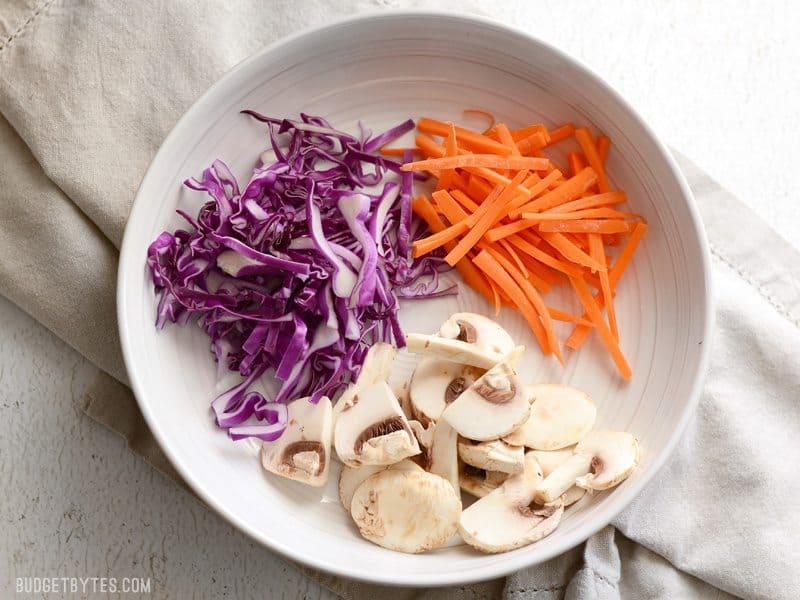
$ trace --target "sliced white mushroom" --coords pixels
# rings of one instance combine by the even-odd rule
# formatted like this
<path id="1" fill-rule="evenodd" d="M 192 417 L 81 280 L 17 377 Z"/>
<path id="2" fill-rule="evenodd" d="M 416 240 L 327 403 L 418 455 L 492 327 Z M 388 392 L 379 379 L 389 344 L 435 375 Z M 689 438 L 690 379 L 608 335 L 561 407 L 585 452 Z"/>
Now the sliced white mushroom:
<path id="1" fill-rule="evenodd" d="M 459 466 L 459 485 L 462 490 L 476 497 L 481 498 L 498 488 L 509 476 L 507 473 L 492 471 L 488 471 L 462 463 Z"/>
<path id="2" fill-rule="evenodd" d="M 541 470 L 534 455 L 528 453 L 525 458 L 525 469 L 523 473 L 511 476 L 498 488 L 479 500 L 462 512 L 459 524 L 459 531 L 465 542 L 479 550 L 489 553 L 495 553 L 513 550 L 537 541 L 550 534 L 557 527 L 563 513 L 563 505 L 559 503 L 544 506 L 533 501 L 536 487 L 542 480 Z"/>
<path id="3" fill-rule="evenodd" d="M 536 493 L 537 500 L 544 503 L 555 501 L 573 485 L 589 490 L 603 490 L 615 486 L 629 476 L 639 462 L 639 450 L 636 438 L 629 433 L 608 431 L 593 431 L 576 445 L 574 454 L 568 458 L 554 470 L 537 486 Z"/>
<path id="4" fill-rule="evenodd" d="M 508 363 L 503 362 L 490 369 L 466 390 L 442 412 L 441 418 L 448 422 L 464 437 L 479 441 L 493 440 L 509 434 L 523 423 L 528 417 L 531 408 L 525 386 Z"/>
<path id="5" fill-rule="evenodd" d="M 446 421 L 431 422 L 426 429 L 418 421 L 412 420 L 409 424 L 419 443 L 421 452 L 411 459 L 427 471 L 440 476 L 449 481 L 455 490 L 459 490 L 459 481 L 457 447 L 458 434 Z"/>
<path id="6" fill-rule="evenodd" d="M 339 476 L 338 489 L 340 499 L 343 506 L 348 513 L 350 512 L 352 498 L 355 491 L 362 482 L 372 475 L 380 471 L 388 469 L 405 470 L 412 470 L 423 471 L 422 467 L 409 459 L 405 459 L 391 466 L 374 465 L 366 465 L 358 467 L 343 466 Z"/>
<path id="7" fill-rule="evenodd" d="M 334 440 L 336 451 L 341 461 L 349 466 L 372 465 L 389 465 L 420 452 L 420 448 L 397 399 L 385 381 L 379 381 L 360 391 L 353 399 L 353 403 L 342 411 L 335 423 Z"/>
<path id="8" fill-rule="evenodd" d="M 502 440 L 495 440 L 478 442 L 464 438 L 458 440 L 458 456 L 465 463 L 475 467 L 489 471 L 497 471 L 511 474 L 520 473 L 524 470 L 524 448 L 520 446 L 514 446 Z"/>
<path id="9" fill-rule="evenodd" d="M 334 423 L 343 411 L 353 405 L 356 397 L 360 391 L 380 381 L 388 381 L 396 354 L 396 349 L 393 345 L 382 342 L 378 342 L 370 347 L 365 358 L 357 379 L 346 388 L 334 406 Z"/>
<path id="10" fill-rule="evenodd" d="M 417 553 L 443 546 L 456 532 L 461 511 L 461 501 L 453 487 L 442 477 L 421 471 L 387 469 L 372 475 L 357 487 L 351 500 L 351 514 L 363 537 L 386 548 L 404 552 Z"/>
<path id="11" fill-rule="evenodd" d="M 464 312 L 454 314 L 446 321 L 441 326 L 438 333 L 440 337 L 457 340 L 471 344 L 484 351 L 504 355 L 512 351 L 515 347 L 515 343 L 509 334 L 495 321 L 479 314 Z"/>
<path id="12" fill-rule="evenodd" d="M 442 359 L 464 365 L 469 365 L 484 369 L 489 369 L 503 360 L 503 354 L 498 352 L 491 352 L 480 349 L 474 345 L 459 340 L 443 338 L 437 335 L 428 335 L 411 333 L 406 335 L 406 341 L 408 350 L 415 353 Z"/>
<path id="13" fill-rule="evenodd" d="M 574 451 L 574 447 L 570 447 L 562 449 L 549 451 L 532 450 L 528 452 L 535 455 L 540 465 L 544 479 L 547 478 L 551 472 L 573 455 Z M 585 494 L 586 490 L 573 484 L 561 497 L 566 508 L 582 498 Z"/>
<path id="14" fill-rule="evenodd" d="M 536 450 L 554 450 L 575 444 L 588 434 L 594 425 L 596 416 L 596 406 L 589 396 L 580 390 L 570 386 L 553 384 L 528 385 L 529 397 L 532 403 L 530 414 L 526 422 L 504 438 L 510 444 L 523 445 Z"/>
<path id="15" fill-rule="evenodd" d="M 412 375 L 409 391 L 410 403 L 414 418 L 425 424 L 431 421 L 437 421 L 445 407 L 452 402 L 467 388 L 483 374 L 483 370 L 442 359 L 427 356 L 422 358 Z"/>
<path id="16" fill-rule="evenodd" d="M 267 471 L 317 487 L 324 485 L 328 478 L 331 453 L 332 423 L 332 407 L 329 398 L 323 396 L 317 404 L 310 403 L 309 398 L 300 398 L 288 404 L 288 424 L 283 434 L 275 441 L 262 443 L 261 452 L 262 465 Z"/>

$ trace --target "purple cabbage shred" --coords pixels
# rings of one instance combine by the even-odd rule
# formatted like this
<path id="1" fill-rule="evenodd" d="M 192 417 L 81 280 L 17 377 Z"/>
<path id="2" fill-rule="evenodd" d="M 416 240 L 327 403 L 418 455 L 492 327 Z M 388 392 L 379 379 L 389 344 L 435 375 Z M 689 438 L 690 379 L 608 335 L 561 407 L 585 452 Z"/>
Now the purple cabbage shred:
<path id="1" fill-rule="evenodd" d="M 238 371 L 243 380 L 213 399 L 211 406 L 218 426 L 234 440 L 253 437 L 269 441 L 279 438 L 287 424 L 286 402 L 306 396 L 316 403 L 323 396 L 334 398 L 357 376 L 369 347 L 378 341 L 406 345 L 398 319 L 398 298 L 427 298 L 456 293 L 454 285 L 442 290 L 438 275 L 449 268 L 439 255 L 431 254 L 416 260 L 411 257 L 411 243 L 426 233 L 425 225 L 411 211 L 413 174 L 400 172 L 399 164 L 376 153 L 383 146 L 415 128 L 411 119 L 375 136 L 361 125 L 358 137 L 335 129 L 324 118 L 302 114 L 299 120 L 275 119 L 248 110 L 243 112 L 268 125 L 270 150 L 276 161 L 257 166 L 243 189 L 224 162 L 217 160 L 197 179 L 185 180 L 186 188 L 206 192 L 210 198 L 194 216 L 178 211 L 189 227 L 161 233 L 148 248 L 147 261 L 158 299 L 156 325 L 198 323 L 207 333 L 220 370 Z M 279 389 L 272 399 L 250 388 L 265 373 L 279 382 Z"/>

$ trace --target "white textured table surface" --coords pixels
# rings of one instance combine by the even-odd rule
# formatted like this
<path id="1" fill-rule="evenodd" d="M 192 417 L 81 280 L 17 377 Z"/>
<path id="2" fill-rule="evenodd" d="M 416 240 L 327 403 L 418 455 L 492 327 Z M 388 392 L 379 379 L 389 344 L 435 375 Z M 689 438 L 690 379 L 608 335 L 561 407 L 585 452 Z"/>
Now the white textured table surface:
<path id="1" fill-rule="evenodd" d="M 10 596 L 16 576 L 151 577 L 152 598 L 203 597 L 328 598 L 332 595 L 307 581 L 296 569 L 256 545 L 127 450 L 123 441 L 83 415 L 76 405 L 95 370 L 85 360 L 18 309 L 0 297 L 0 598 Z M 561 1 L 540 2 L 542 19 L 536 23 L 516 23 L 583 60 L 627 97 L 668 144 L 682 151 L 753 208 L 790 241 L 800 245 L 795 226 L 800 220 L 800 183 L 796 177 L 800 156 L 796 135 L 800 128 L 800 44 L 796 31 L 800 13 L 798 3 L 748 0 L 735 3 L 659 2 L 659 9 L 641 7 L 639 2 L 588 4 Z M 500 19 L 516 22 L 509 3 L 492 3 Z"/>

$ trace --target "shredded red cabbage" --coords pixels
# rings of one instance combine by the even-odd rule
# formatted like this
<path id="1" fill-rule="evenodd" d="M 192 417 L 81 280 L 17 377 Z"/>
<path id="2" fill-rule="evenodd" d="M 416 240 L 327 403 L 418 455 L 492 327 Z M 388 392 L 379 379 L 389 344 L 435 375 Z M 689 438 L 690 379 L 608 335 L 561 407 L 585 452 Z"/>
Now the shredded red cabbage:
<path id="1" fill-rule="evenodd" d="M 185 185 L 211 196 L 194 217 L 178 210 L 191 227 L 163 233 L 149 246 L 147 261 L 158 298 L 156 326 L 195 321 L 210 335 L 213 352 L 220 367 L 240 372 L 243 380 L 214 399 L 211 405 L 217 422 L 234 440 L 249 437 L 276 440 L 286 427 L 286 402 L 309 395 L 314 403 L 324 396 L 335 397 L 357 376 L 369 346 L 382 340 L 402 347 L 406 343 L 398 321 L 398 298 L 424 298 L 456 293 L 454 286 L 440 290 L 439 273 L 448 268 L 439 255 L 411 259 L 411 243 L 425 233 L 425 226 L 411 212 L 412 174 L 400 172 L 399 164 L 376 153 L 379 148 L 414 128 L 411 119 L 375 137 L 362 126 L 358 137 L 335 129 L 324 118 L 302 114 L 299 121 L 266 117 L 251 111 L 243 112 L 268 125 L 270 146 L 276 162 L 256 167 L 243 191 L 227 166 L 219 160 L 203 172 L 201 180 L 187 179 Z M 281 385 L 271 400 L 249 389 L 263 374 L 273 374 Z M 382 184 L 382 190 L 376 193 L 367 190 Z"/>

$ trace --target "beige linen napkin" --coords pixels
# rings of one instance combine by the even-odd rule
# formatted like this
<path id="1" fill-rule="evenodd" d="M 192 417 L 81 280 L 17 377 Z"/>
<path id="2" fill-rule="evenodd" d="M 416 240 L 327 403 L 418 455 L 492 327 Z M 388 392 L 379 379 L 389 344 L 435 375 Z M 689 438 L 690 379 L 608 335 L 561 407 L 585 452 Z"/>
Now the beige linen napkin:
<path id="1" fill-rule="evenodd" d="M 0 220 L 0 291 L 78 350 L 101 369 L 83 399 L 85 412 L 123 435 L 133 449 L 169 476 L 181 481 L 152 438 L 125 383 L 114 314 L 114 294 L 117 251 L 135 189 L 162 138 L 191 102 L 229 67 L 272 40 L 300 28 L 385 2 L 279 2 L 244 1 L 231 6 L 189 0 L 173 3 L 33 2 L 16 0 L 0 7 Z M 496 582 L 443 590 L 391 590 L 306 571 L 345 598 L 493 598 L 503 594 L 506 598 L 663 597 L 728 597 L 722 590 L 745 597 L 788 598 L 800 596 L 799 557 L 790 540 L 800 534 L 799 523 L 778 523 L 773 506 L 799 510 L 800 489 L 789 467 L 800 462 L 800 451 L 786 442 L 800 426 L 800 369 L 792 357 L 800 353 L 800 281 L 797 254 L 737 202 L 689 164 L 683 164 L 701 205 L 714 249 L 718 289 L 723 290 L 715 355 L 704 401 L 679 451 L 661 475 L 615 523 L 572 551 L 541 566 Z M 760 446 L 746 435 L 753 424 L 770 433 Z M 475 1 L 468 8 L 492 7 Z"/>

